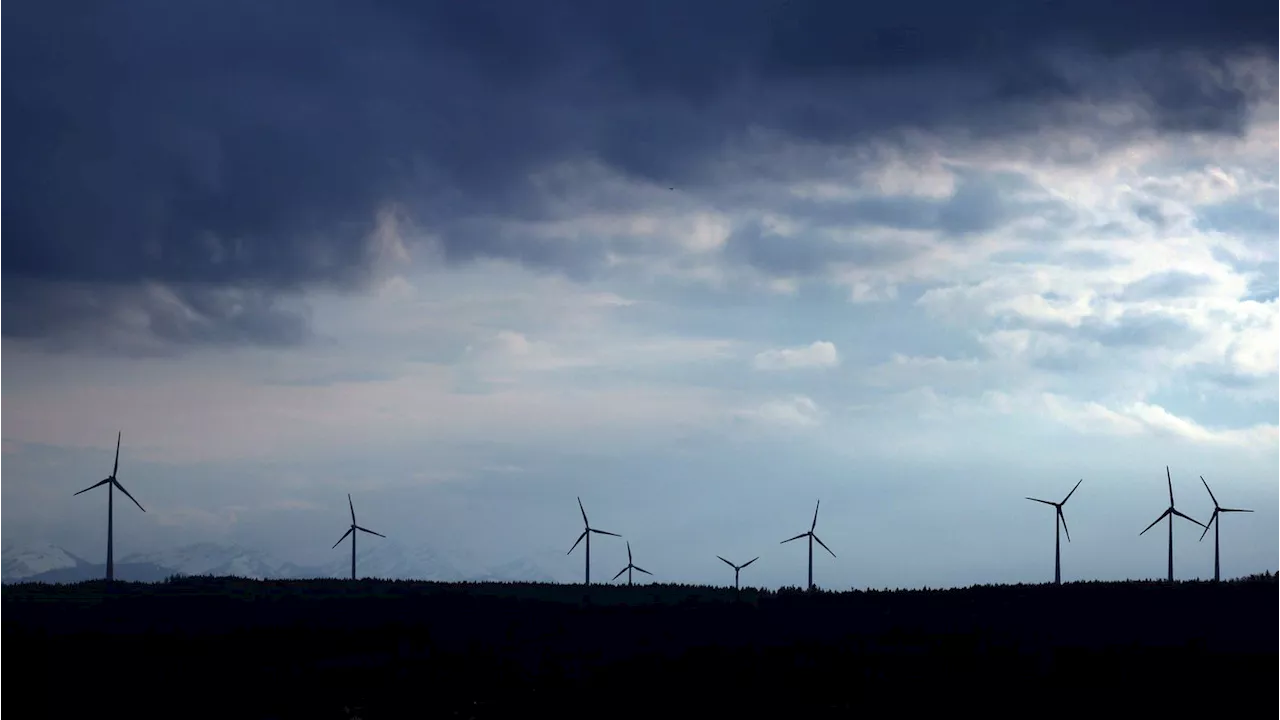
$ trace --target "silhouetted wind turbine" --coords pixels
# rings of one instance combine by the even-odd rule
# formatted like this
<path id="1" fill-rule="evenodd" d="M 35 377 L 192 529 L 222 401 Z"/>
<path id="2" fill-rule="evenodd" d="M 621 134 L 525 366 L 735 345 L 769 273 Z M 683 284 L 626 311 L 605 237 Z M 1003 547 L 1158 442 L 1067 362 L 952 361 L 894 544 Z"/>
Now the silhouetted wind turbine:
<path id="1" fill-rule="evenodd" d="M 747 562 L 741 565 L 736 565 L 724 558 L 717 555 L 720 560 L 731 567 L 735 570 L 735 583 L 734 587 L 736 593 L 739 589 L 739 578 L 740 570 L 748 566 L 758 560 L 758 556 Z"/>
<path id="2" fill-rule="evenodd" d="M 621 570 L 613 578 L 615 581 L 623 572 L 627 572 L 628 576 L 628 585 L 631 586 L 633 584 L 632 579 L 632 570 L 638 571 L 649 575 L 653 575 L 650 572 L 633 564 L 631 551 L 628 540 L 627 544 L 628 560 L 628 565 Z"/>
<path id="3" fill-rule="evenodd" d="M 1179 516 L 1202 527 L 1207 526 L 1177 510 L 1174 505 L 1174 498 L 1171 481 L 1171 476 L 1167 465 L 1166 470 L 1170 502 L 1170 506 L 1145 529 L 1140 534 L 1144 534 L 1167 516 L 1168 520 L 1168 580 L 1171 584 L 1174 580 L 1173 567 L 1173 516 Z"/>
<path id="4" fill-rule="evenodd" d="M 585 584 L 590 585 L 590 534 L 593 533 L 618 537 L 622 537 L 615 533 L 605 531 L 596 529 L 590 527 L 586 514 L 579 497 L 578 502 L 584 522 L 584 530 L 567 554 L 571 554 L 573 551 L 584 538 L 586 539 L 585 554 Z"/>
<path id="5" fill-rule="evenodd" d="M 358 525 L 356 519 L 353 505 L 350 494 L 348 494 L 349 505 L 351 516 L 351 525 L 344 535 L 336 542 L 333 548 L 335 548 L 350 535 L 352 540 L 351 557 L 351 580 L 357 579 L 356 570 L 356 539 L 357 531 L 362 531 L 376 536 L 385 538 L 386 536 Z"/>
<path id="6" fill-rule="evenodd" d="M 814 533 L 820 503 L 820 499 L 815 506 L 815 511 L 810 531 L 798 535 L 783 541 L 779 544 L 784 544 L 800 538 L 809 537 L 808 550 L 808 587 L 811 591 L 814 587 L 813 578 L 813 544 L 815 540 L 835 558 L 836 556 Z"/>
<path id="7" fill-rule="evenodd" d="M 105 484 L 108 488 L 108 526 L 106 572 L 106 580 L 110 583 L 114 578 L 113 549 L 113 488 L 118 488 L 144 512 L 146 512 L 138 502 L 117 480 L 118 463 L 121 438 L 122 433 L 118 432 L 117 445 L 112 473 L 109 477 L 100 481 L 89 487 L 74 494 L 78 495 Z"/>
<path id="8" fill-rule="evenodd" d="M 1026 499 L 1055 507 L 1055 570 L 1054 581 L 1055 585 L 1061 585 L 1060 550 L 1060 535 L 1059 524 L 1062 531 L 1066 531 L 1067 538 L 1070 543 L 1069 532 L 1063 511 L 1063 507 L 1081 483 L 1081 479 L 1060 503 L 1055 503 L 1050 501 L 1028 497 Z"/>
<path id="9" fill-rule="evenodd" d="M 1216 498 L 1202 476 L 1200 478 L 1208 491 L 1214 504 L 1214 510 L 1210 518 L 1200 539 L 1202 541 L 1207 533 L 1209 526 L 1213 526 L 1215 531 L 1214 579 L 1216 583 L 1220 581 L 1220 556 L 1219 552 L 1220 530 L 1220 513 L 1239 512 L 1254 512 L 1251 510 L 1244 509 L 1224 508 L 1220 507 Z"/>

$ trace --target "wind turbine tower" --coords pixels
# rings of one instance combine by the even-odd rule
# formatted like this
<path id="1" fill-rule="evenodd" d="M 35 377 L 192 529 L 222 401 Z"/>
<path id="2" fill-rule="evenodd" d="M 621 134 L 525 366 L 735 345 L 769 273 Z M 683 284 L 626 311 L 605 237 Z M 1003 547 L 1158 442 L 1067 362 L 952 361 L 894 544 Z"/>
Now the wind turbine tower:
<path id="1" fill-rule="evenodd" d="M 783 541 L 779 544 L 784 544 L 802 538 L 808 537 L 808 590 L 814 590 L 813 575 L 813 544 L 815 541 L 830 553 L 834 559 L 837 556 L 815 535 L 816 523 L 820 503 L 820 499 L 815 506 L 815 511 L 810 531 L 798 535 Z"/>
<path id="2" fill-rule="evenodd" d="M 720 556 L 717 556 L 720 560 L 735 570 L 735 582 L 734 587 L 736 596 L 740 590 L 739 581 L 740 571 L 751 564 L 758 560 L 758 556 L 747 562 L 741 565 L 736 565 L 728 560 Z"/>
<path id="3" fill-rule="evenodd" d="M 1202 527 L 1207 526 L 1179 511 L 1175 507 L 1170 473 L 1167 465 L 1166 472 L 1170 502 L 1170 506 L 1145 529 L 1141 532 L 1140 536 L 1144 534 L 1163 519 L 1168 518 L 1168 582 L 1172 583 L 1174 579 L 1173 560 L 1174 556 L 1173 533 L 1173 519 L 1175 515 Z"/>
<path id="4" fill-rule="evenodd" d="M 578 502 L 584 523 L 584 530 L 567 554 L 571 554 L 582 541 L 586 538 L 585 553 L 585 584 L 590 585 L 590 537 L 592 533 L 617 537 L 622 537 L 618 534 L 597 529 L 591 527 L 579 496 Z"/>
<path id="5" fill-rule="evenodd" d="M 78 495 L 103 485 L 108 486 L 108 518 L 107 539 L 106 582 L 111 582 L 114 578 L 113 547 L 113 490 L 118 489 L 139 507 L 141 511 L 146 512 L 138 502 L 117 480 L 118 463 L 121 438 L 122 433 L 118 432 L 117 445 L 112 473 L 109 477 L 100 481 L 89 487 L 74 494 Z"/>
<path id="6" fill-rule="evenodd" d="M 628 576 L 628 586 L 633 585 L 633 581 L 632 570 L 640 572 L 649 575 L 653 575 L 648 571 L 634 565 L 632 558 L 632 554 L 628 540 L 627 544 L 628 560 L 628 565 L 618 572 L 613 578 L 615 581 L 625 571 Z"/>
<path id="7" fill-rule="evenodd" d="M 1204 478 L 1200 477 L 1214 504 L 1214 510 L 1200 539 L 1202 541 L 1208 531 L 1208 526 L 1213 526 L 1215 533 L 1214 564 L 1214 582 L 1220 582 L 1220 513 L 1253 512 L 1252 510 L 1220 507 L 1216 499 Z"/>
<path id="8" fill-rule="evenodd" d="M 1028 497 L 1026 499 L 1052 506 L 1055 510 L 1055 568 L 1054 581 L 1055 585 L 1061 585 L 1060 544 L 1061 531 L 1065 531 L 1068 542 L 1070 542 L 1069 531 L 1062 508 L 1082 482 L 1081 479 L 1062 501 L 1057 503 L 1040 499 Z"/>
<path id="9" fill-rule="evenodd" d="M 358 525 L 356 519 L 353 505 L 350 494 L 348 494 L 349 506 L 351 517 L 351 524 L 347 531 L 335 544 L 332 548 L 336 548 L 349 534 L 351 537 L 351 580 L 357 580 L 356 567 L 356 540 L 358 532 L 363 532 L 380 537 L 386 538 L 386 536 Z"/>

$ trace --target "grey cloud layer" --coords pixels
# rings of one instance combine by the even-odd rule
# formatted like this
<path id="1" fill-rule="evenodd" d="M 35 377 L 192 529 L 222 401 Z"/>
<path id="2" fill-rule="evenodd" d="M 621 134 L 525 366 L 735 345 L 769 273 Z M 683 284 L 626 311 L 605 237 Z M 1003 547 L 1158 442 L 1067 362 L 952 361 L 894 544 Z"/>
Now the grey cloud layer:
<path id="1" fill-rule="evenodd" d="M 1151 129 L 1237 132 L 1249 99 L 1241 88 L 1206 82 L 1202 67 L 1253 49 L 1274 55 L 1276 6 L 1262 1 L 1155 0 L 1054 2 L 917 0 L 872 7 L 854 3 L 660 0 L 645 3 L 401 2 L 77 2 L 62 0 L 9 5 L 3 47 L 7 178 L 4 224 L 5 333 L 38 336 L 81 325 L 94 311 L 30 288 L 32 283 L 169 284 L 199 326 L 238 324 L 241 330 L 172 330 L 169 338 L 225 338 L 245 342 L 305 336 L 273 302 L 274 293 L 316 286 L 359 287 L 374 270 L 368 243 L 378 209 L 392 203 L 439 238 L 447 262 L 504 256 L 534 266 L 588 276 L 602 267 L 604 249 L 503 231 L 499 220 L 549 220 L 592 208 L 653 205 L 660 196 L 589 192 L 575 176 L 533 184 L 528 174 L 565 161 L 592 161 L 622 175 L 695 194 L 724 182 L 711 161 L 754 142 L 760 132 L 818 145 L 879 137 L 912 127 L 976 139 L 1088 118 L 1055 111 L 1055 101 L 1133 101 L 1148 113 L 1114 134 Z M 983 230 L 1006 213 L 991 189 L 962 185 L 958 198 L 927 208 L 888 198 L 853 206 L 861 222 L 959 232 Z M 755 262 L 806 267 L 813 260 L 747 248 Z M 155 301 L 131 296 L 127 307 L 163 326 Z M 635 253 L 652 250 L 620 240 L 612 250 Z M 762 175 L 786 170 L 753 166 Z"/>

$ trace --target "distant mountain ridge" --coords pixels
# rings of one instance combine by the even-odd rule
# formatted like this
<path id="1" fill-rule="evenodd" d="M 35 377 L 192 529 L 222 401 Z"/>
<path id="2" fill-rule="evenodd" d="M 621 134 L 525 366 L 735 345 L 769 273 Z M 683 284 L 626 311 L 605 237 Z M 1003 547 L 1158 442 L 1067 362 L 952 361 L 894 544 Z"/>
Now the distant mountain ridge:
<path id="1" fill-rule="evenodd" d="M 330 561 L 316 565 L 303 565 L 281 560 L 267 553 L 240 546 L 205 542 L 157 552 L 131 554 L 118 558 L 115 567 L 116 578 L 125 581 L 157 582 L 174 575 L 199 575 L 232 576 L 254 579 L 295 579 L 350 576 L 350 550 Z M 410 546 L 393 541 L 367 546 L 357 551 L 358 576 L 402 580 L 555 582 L 554 578 L 529 558 L 520 558 L 490 567 L 463 569 L 435 549 L 425 545 Z M 4 584 L 20 582 L 72 583 L 101 578 L 105 575 L 105 563 L 92 563 L 56 545 L 41 544 L 28 546 L 6 546 L 3 551 L 3 580 Z"/>
<path id="2" fill-rule="evenodd" d="M 88 580 L 102 579 L 105 575 L 105 563 L 99 565 L 87 564 L 74 567 L 57 568 L 27 577 L 15 578 L 3 577 L 4 584 L 19 582 L 39 582 L 53 584 L 61 584 L 76 583 Z M 160 582 L 176 573 L 171 569 L 147 563 L 131 563 L 117 562 L 114 567 L 116 580 L 132 582 Z"/>
<path id="3" fill-rule="evenodd" d="M 136 553 L 126 557 L 124 562 L 149 564 L 174 570 L 169 574 L 233 576 L 255 579 L 284 578 L 293 577 L 300 567 L 292 563 L 282 561 L 267 553 L 238 546 L 204 542 L 151 553 Z"/>
<path id="4" fill-rule="evenodd" d="M 0 573 L 6 583 L 11 578 L 21 578 L 59 570 L 68 570 L 91 565 L 88 561 L 60 547 L 50 544 L 43 543 L 25 546 L 7 546 L 3 549 Z"/>

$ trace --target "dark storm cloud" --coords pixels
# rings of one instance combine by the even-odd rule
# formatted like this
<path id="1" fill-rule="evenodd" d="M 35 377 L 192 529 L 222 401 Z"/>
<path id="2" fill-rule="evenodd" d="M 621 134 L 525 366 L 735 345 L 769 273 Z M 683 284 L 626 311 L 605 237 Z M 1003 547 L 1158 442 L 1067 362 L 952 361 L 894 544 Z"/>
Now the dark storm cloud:
<path id="1" fill-rule="evenodd" d="M 75 319 L 75 311 L 26 302 L 49 294 L 25 290 L 30 283 L 73 282 L 127 285 L 144 281 L 203 287 L 252 286 L 287 291 L 323 284 L 353 289 L 369 278 L 372 262 L 366 243 L 379 207 L 394 202 L 441 239 L 447 260 L 499 256 L 589 275 L 599 263 L 559 244 L 494 231 L 494 219 L 544 219 L 563 211 L 563 189 L 531 186 L 527 174 L 561 160 L 593 160 L 629 176 L 696 192 L 717 180 L 707 162 L 758 128 L 803 141 L 844 142 L 915 126 L 979 139 L 1059 121 L 1049 101 L 1134 99 L 1148 109 L 1156 128 L 1239 131 L 1246 99 L 1242 89 L 1205 82 L 1192 63 L 1163 61 L 1164 54 L 1191 52 L 1213 63 L 1253 47 L 1274 57 L 1276 6 L 1256 1 L 1165 0 L 1042 2 L 995 0 L 964 4 L 931 0 L 884 3 L 656 0 L 636 3 L 423 0 L 411 2 L 197 0 L 192 2 L 35 0 L 7 5 L 3 40 L 6 197 L 4 207 L 5 334 L 21 314 L 20 333 L 51 334 Z M 1044 48 L 1074 50 L 1096 60 L 1146 53 L 1156 61 L 1128 62 L 1126 75 L 1049 64 Z M 945 222 L 963 229 L 990 223 L 992 208 L 978 201 Z M 278 318 L 259 325 L 234 331 L 233 337 L 264 338 Z M 285 322 L 278 340 L 299 337 Z"/>
<path id="2" fill-rule="evenodd" d="M 782 236 L 772 232 L 760 222 L 748 222 L 733 232 L 728 239 L 726 253 L 732 259 L 738 260 L 769 274 L 784 276 L 814 276 L 833 263 L 842 264 L 847 263 L 868 267 L 888 265 L 913 256 L 918 250 L 905 244 L 868 243 L 857 240 L 836 240 L 813 233 L 803 233 L 795 237 Z"/>
<path id="3" fill-rule="evenodd" d="M 1092 340 L 1106 347 L 1162 347 L 1168 349 L 1186 349 L 1194 346 L 1204 334 L 1191 326 L 1183 319 L 1167 315 L 1131 311 L 1126 311 L 1117 319 L 1106 322 L 1089 317 L 1074 333 L 1079 337 Z"/>
<path id="4" fill-rule="evenodd" d="M 1249 241 L 1260 241 L 1273 245 L 1280 229 L 1280 214 L 1275 191 L 1268 190 L 1253 195 L 1198 207 L 1196 211 L 1196 224 L 1200 229 L 1229 233 L 1240 236 Z"/>
<path id="5" fill-rule="evenodd" d="M 4 335 L 11 338 L 42 341 L 51 349 L 66 352 L 101 351 L 137 356 L 171 355 L 175 346 L 230 345 L 283 346 L 294 345 L 311 337 L 306 311 L 277 302 L 273 292 L 257 289 L 199 286 L 167 286 L 158 284 L 94 286 L 83 283 L 36 283 L 22 282 L 5 286 Z"/>
<path id="6" fill-rule="evenodd" d="M 1222 247 L 1213 247 L 1212 254 L 1214 259 L 1248 278 L 1249 283 L 1248 290 L 1242 299 L 1256 302 L 1273 302 L 1280 298 L 1280 261 L 1268 259 L 1245 259 Z M 1272 223 L 1271 228 L 1276 227 Z"/>
<path id="7" fill-rule="evenodd" d="M 857 238 L 859 230 L 882 228 L 935 232 L 944 239 L 960 241 L 976 234 L 992 231 L 1020 219 L 1036 216 L 1053 226 L 1067 225 L 1075 218 L 1071 208 L 1059 200 L 1047 197 L 1020 197 L 1014 193 L 1033 194 L 1037 189 L 1028 178 L 1015 173 L 982 173 L 966 171 L 956 173 L 956 188 L 950 196 L 940 198 L 908 195 L 887 195 L 849 199 L 797 198 L 776 199 L 767 207 L 807 229 L 788 238 L 768 231 L 758 222 L 746 222 L 729 237 L 726 252 L 729 258 L 739 260 L 770 274 L 813 276 L 833 264 L 851 264 L 866 267 L 882 266 L 905 260 L 920 253 L 924 247 L 900 243 L 871 242 Z M 850 231 L 854 240 L 835 240 L 822 231 Z M 767 200 L 761 196 L 753 205 L 764 206 Z"/>
<path id="8" fill-rule="evenodd" d="M 1070 340 L 1086 340 L 1108 348 L 1123 348 L 1146 349 L 1151 348 L 1186 349 L 1195 346 L 1205 334 L 1180 317 L 1163 313 L 1126 310 L 1117 318 L 1104 320 L 1094 316 L 1084 318 L 1080 324 L 1074 326 L 1062 321 L 1027 317 L 1005 317 L 1000 324 L 1004 329 L 1025 329 L 1054 334 Z M 1070 357 L 1051 358 L 1045 367 L 1059 371 L 1077 366 L 1086 354 L 1080 344 L 1072 342 L 1066 351 Z"/>
<path id="9" fill-rule="evenodd" d="M 1034 264 L 1055 263 L 1082 269 L 1099 269 L 1111 267 L 1122 263 L 1122 258 L 1096 250 L 1072 250 L 1061 252 L 1055 247 L 1050 246 L 1001 251 L 992 254 L 989 258 L 992 262 L 1018 264 Z"/>
<path id="10" fill-rule="evenodd" d="M 1066 204 L 1055 199 L 1042 198 L 1033 200 L 1018 199 L 1011 196 L 1011 191 L 1035 191 L 1034 186 L 1023 176 L 1013 173 L 967 173 L 960 176 L 953 194 L 942 199 L 914 196 L 880 196 L 845 204 L 833 203 L 826 204 L 830 211 L 824 214 L 815 207 L 806 208 L 804 216 L 825 217 L 835 224 L 887 227 L 937 232 L 948 238 L 960 238 L 993 230 L 1014 220 L 1033 215 L 1064 223 L 1070 221 L 1072 212 Z"/>
<path id="11" fill-rule="evenodd" d="M 1125 286 L 1118 295 L 1118 299 L 1126 301 L 1160 300 L 1181 298 L 1194 294 L 1196 290 L 1210 283 L 1208 276 L 1178 271 L 1166 271 L 1152 274 Z"/>
<path id="12" fill-rule="evenodd" d="M 1132 204 L 1132 209 L 1135 216 L 1156 228 L 1163 230 L 1168 226 L 1169 221 L 1158 204 L 1150 202 L 1138 202 Z"/>

